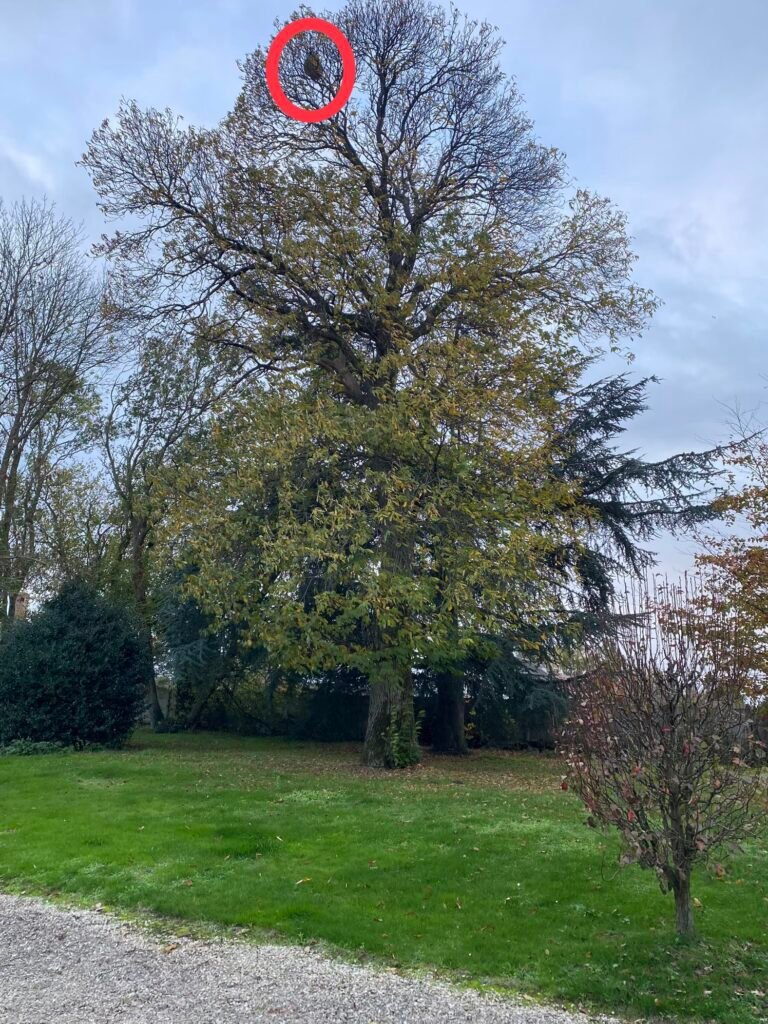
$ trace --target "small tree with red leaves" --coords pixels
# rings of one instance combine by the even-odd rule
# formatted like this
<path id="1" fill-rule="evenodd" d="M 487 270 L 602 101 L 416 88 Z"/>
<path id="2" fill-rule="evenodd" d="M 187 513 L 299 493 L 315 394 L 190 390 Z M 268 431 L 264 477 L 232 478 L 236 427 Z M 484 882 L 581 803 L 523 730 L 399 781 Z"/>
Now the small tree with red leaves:
<path id="1" fill-rule="evenodd" d="M 690 875 L 695 862 L 705 860 L 717 848 L 732 845 L 750 834 L 761 811 L 765 814 L 765 792 L 761 776 L 764 748 L 753 732 L 750 707 L 745 699 L 753 674 L 750 647 L 737 617 L 723 609 L 700 583 L 687 580 L 680 586 L 641 590 L 625 596 L 617 630 L 592 653 L 591 670 L 569 683 L 571 711 L 561 739 L 571 782 L 591 813 L 587 824 L 617 827 L 624 841 L 623 861 L 655 870 L 663 892 L 674 892 L 678 934 L 694 933 Z"/>

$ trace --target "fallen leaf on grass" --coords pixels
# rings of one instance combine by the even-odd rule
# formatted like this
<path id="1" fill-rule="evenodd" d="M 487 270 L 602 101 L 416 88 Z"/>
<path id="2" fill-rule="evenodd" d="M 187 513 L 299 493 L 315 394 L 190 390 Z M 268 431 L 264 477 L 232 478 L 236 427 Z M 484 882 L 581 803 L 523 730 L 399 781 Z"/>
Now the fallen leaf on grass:
<path id="1" fill-rule="evenodd" d="M 295 884 L 296 886 L 304 884 L 309 882 L 312 880 L 311 877 L 306 877 L 299 879 Z"/>

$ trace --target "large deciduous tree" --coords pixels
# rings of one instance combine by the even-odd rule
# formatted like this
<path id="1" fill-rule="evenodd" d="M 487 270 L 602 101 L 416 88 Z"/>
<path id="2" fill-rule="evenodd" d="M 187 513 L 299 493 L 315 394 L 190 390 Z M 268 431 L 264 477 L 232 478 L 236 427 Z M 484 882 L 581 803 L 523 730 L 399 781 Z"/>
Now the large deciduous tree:
<path id="1" fill-rule="evenodd" d="M 499 68 L 500 41 L 492 29 L 425 0 L 354 0 L 329 17 L 345 31 L 357 58 L 358 78 L 352 100 L 336 117 L 313 125 L 291 121 L 275 107 L 266 87 L 263 49 L 243 63 L 243 88 L 231 114 L 211 131 L 184 127 L 170 112 L 144 111 L 130 102 L 95 132 L 84 159 L 107 215 L 128 221 L 101 249 L 113 264 L 115 296 L 137 315 L 216 316 L 219 339 L 248 350 L 268 375 L 269 391 L 258 407 L 244 412 L 255 450 L 237 452 L 238 465 L 252 456 L 252 475 L 271 480 L 280 518 L 258 538 L 261 592 L 227 599 L 243 614 L 257 608 L 258 629 L 285 662 L 313 667 L 334 660 L 365 672 L 372 691 L 366 757 L 371 764 L 404 763 L 417 757 L 411 695 L 412 664 L 536 602 L 537 531 L 527 527 L 568 502 L 543 469 L 554 415 L 552 398 L 570 374 L 576 347 L 602 336 L 612 345 L 639 332 L 655 303 L 629 280 L 632 263 L 623 216 L 607 201 L 584 191 L 569 193 L 561 155 L 537 142 L 515 86 Z M 341 58 L 327 39 L 304 34 L 285 47 L 279 74 L 287 94 L 304 106 L 319 107 L 338 89 Z M 198 559 L 200 585 L 211 584 L 211 606 L 221 606 L 220 576 L 211 556 Z M 311 49 L 323 74 L 306 73 Z M 262 507 L 266 493 L 258 489 L 251 504 Z M 245 494 L 234 511 L 248 515 Z"/>
<path id="2" fill-rule="evenodd" d="M 82 431 L 91 403 L 88 391 L 97 369 L 103 365 L 111 350 L 102 309 L 102 290 L 87 265 L 76 229 L 46 204 L 33 202 L 0 209 L 0 618 L 13 613 L 14 595 L 24 588 L 36 555 L 36 521 L 49 484 L 62 462 L 82 447 Z"/>

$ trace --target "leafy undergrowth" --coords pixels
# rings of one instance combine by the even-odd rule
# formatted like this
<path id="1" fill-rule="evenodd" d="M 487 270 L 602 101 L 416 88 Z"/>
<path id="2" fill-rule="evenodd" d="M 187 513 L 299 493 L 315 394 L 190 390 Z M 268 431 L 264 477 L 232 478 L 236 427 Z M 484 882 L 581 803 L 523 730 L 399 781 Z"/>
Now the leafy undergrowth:
<path id="1" fill-rule="evenodd" d="M 0 766 L 0 881 L 6 890 L 46 893 L 135 913 L 151 913 L 185 921 L 271 932 L 293 941 L 322 941 L 357 956 L 404 967 L 431 967 L 470 983 L 594 1007 L 627 1016 L 751 1024 L 768 1019 L 768 843 L 754 841 L 739 857 L 695 879 L 700 939 L 690 944 L 677 943 L 672 930 L 673 906 L 650 875 L 635 868 L 618 870 L 615 841 L 586 829 L 577 799 L 559 788 L 559 764 L 547 756 L 483 752 L 466 759 L 428 758 L 424 765 L 392 776 L 362 769 L 356 746 L 299 744 L 210 734 L 141 735 L 124 751 L 2 759 Z"/>

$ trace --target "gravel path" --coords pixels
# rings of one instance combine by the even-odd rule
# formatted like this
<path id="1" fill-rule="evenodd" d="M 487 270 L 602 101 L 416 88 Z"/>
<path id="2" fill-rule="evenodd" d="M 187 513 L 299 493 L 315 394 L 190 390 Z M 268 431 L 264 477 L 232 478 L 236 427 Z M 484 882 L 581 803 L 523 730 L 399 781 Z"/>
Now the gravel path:
<path id="1" fill-rule="evenodd" d="M 0 895 L 0 1023 L 7 1024 L 258 1024 L 460 1024 L 587 1024 L 587 1017 L 548 1008 L 525 1006 L 461 991 L 446 985 L 345 964 L 304 948 L 179 939 L 162 943 L 136 928 L 94 911 L 66 911 L 32 899 Z"/>

